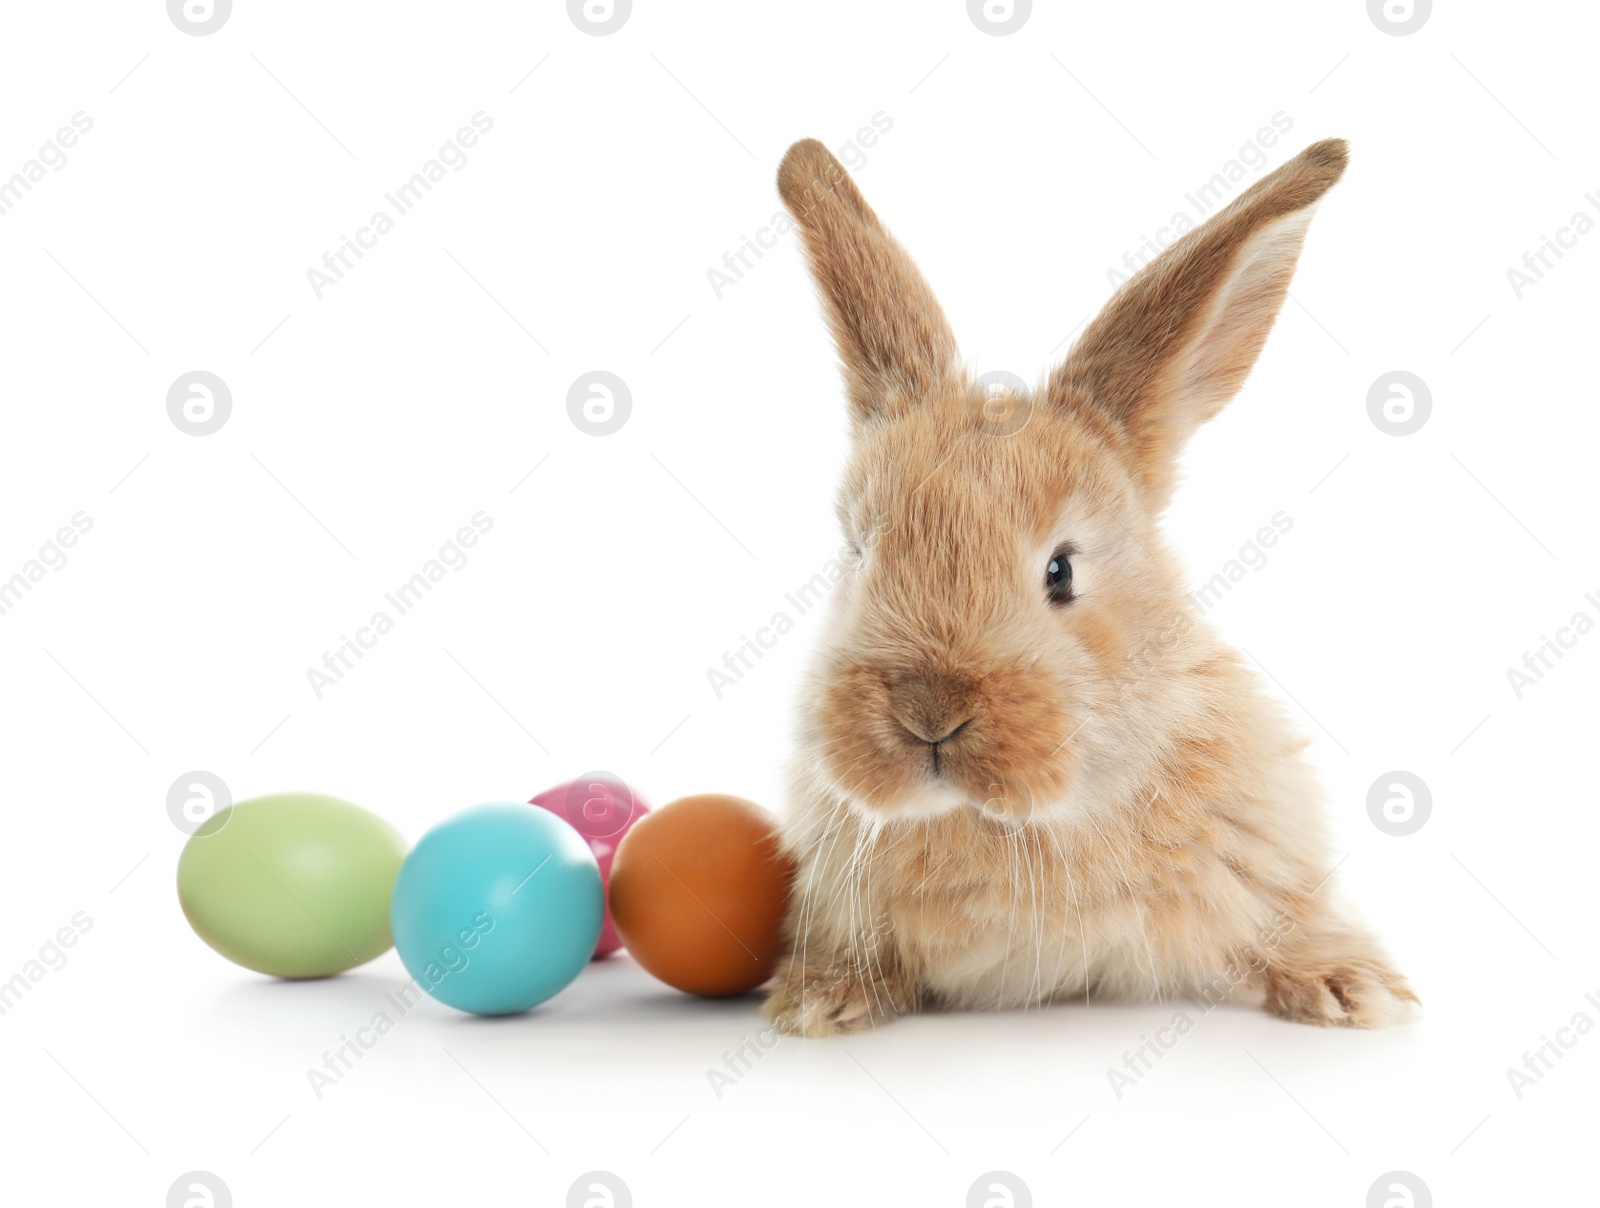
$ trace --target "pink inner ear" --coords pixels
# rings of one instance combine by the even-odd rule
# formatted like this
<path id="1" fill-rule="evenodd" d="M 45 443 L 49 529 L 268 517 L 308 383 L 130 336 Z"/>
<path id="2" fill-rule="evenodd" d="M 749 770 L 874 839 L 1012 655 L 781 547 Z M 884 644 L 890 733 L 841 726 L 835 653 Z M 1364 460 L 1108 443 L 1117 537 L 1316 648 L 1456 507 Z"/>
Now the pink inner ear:
<path id="1" fill-rule="evenodd" d="M 1197 334 L 1174 365 L 1171 379 L 1175 405 L 1186 412 L 1185 420 L 1191 427 L 1212 418 L 1243 385 L 1283 304 L 1314 208 L 1314 204 L 1265 225 L 1240 246 L 1235 266 L 1195 327 Z"/>

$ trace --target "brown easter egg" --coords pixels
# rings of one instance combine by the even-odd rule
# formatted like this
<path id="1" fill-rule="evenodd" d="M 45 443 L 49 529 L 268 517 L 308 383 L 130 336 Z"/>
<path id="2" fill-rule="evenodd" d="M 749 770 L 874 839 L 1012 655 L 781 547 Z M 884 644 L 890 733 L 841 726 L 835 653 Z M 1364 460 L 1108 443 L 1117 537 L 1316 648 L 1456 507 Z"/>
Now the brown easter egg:
<path id="1" fill-rule="evenodd" d="M 614 856 L 609 889 L 611 916 L 627 950 L 646 971 L 677 989 L 700 996 L 723 997 L 751 991 L 769 978 L 782 949 L 781 931 L 794 872 L 793 862 L 780 850 L 775 821 L 767 811 L 747 800 L 718 793 L 684 797 L 640 818 L 624 836 Z"/>

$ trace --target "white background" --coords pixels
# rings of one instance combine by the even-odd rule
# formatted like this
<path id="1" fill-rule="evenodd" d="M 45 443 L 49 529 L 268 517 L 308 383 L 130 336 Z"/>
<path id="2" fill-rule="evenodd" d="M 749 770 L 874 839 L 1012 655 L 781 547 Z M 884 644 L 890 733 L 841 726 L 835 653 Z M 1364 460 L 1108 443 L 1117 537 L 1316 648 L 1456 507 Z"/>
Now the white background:
<path id="1" fill-rule="evenodd" d="M 180 1172 L 212 1170 L 247 1204 L 561 1204 L 579 1173 L 614 1171 L 640 1204 L 961 1204 L 981 1172 L 1013 1171 L 1039 1203 L 1361 1204 L 1384 1171 L 1413 1171 L 1440 1205 L 1541 1202 L 1581 1172 L 1591 1194 L 1597 1035 L 1589 1034 L 1519 1100 L 1505 1073 L 1600 994 L 1594 935 L 1596 634 L 1517 699 L 1505 673 L 1600 591 L 1593 530 L 1597 401 L 1591 347 L 1600 234 L 1587 235 L 1519 300 L 1505 274 L 1600 190 L 1592 127 L 1593 9 L 1442 2 L 1418 34 L 1380 33 L 1360 2 L 1038 6 L 1017 34 L 980 33 L 959 3 L 637 4 L 620 33 L 585 35 L 557 2 L 436 5 L 241 0 L 218 33 L 183 35 L 156 2 L 8 6 L 0 49 L 0 177 L 18 170 L 79 110 L 94 128 L 0 220 L 5 416 L 0 452 L 0 578 L 16 573 L 79 510 L 94 527 L 0 622 L 8 824 L 0 852 L 0 979 L 13 975 L 79 910 L 93 930 L 0 1021 L 9 1200 L 160 1206 Z M 279 985 L 229 965 L 194 938 L 177 909 L 167 787 L 192 768 L 219 774 L 237 797 L 307 787 L 362 802 L 415 838 L 453 810 L 610 768 L 658 804 L 692 791 L 731 791 L 774 806 L 815 613 L 718 700 L 706 675 L 839 545 L 830 506 L 846 443 L 835 361 L 792 234 L 718 299 L 706 273 L 777 212 L 773 169 L 796 137 L 843 146 L 880 111 L 893 121 L 856 178 L 934 283 L 973 367 L 1037 376 L 1111 290 L 1106 274 L 1280 111 L 1294 122 L 1270 164 L 1327 135 L 1352 140 L 1351 170 L 1318 211 L 1287 308 L 1241 397 L 1192 444 L 1167 529 L 1198 584 L 1281 510 L 1294 528 L 1211 615 L 1299 712 L 1327 788 L 1343 882 L 1422 993 L 1423 1022 L 1381 1034 L 1308 1030 L 1247 1011 L 1215 1011 L 1119 1099 L 1105 1074 L 1178 1004 L 913 1019 L 849 1041 L 783 1041 L 719 1099 L 706 1073 L 760 1023 L 755 1000 L 697 1003 L 613 960 L 528 1017 L 485 1023 L 425 1003 L 318 1100 L 305 1076 L 404 979 L 394 954 L 328 983 Z M 319 700 L 305 674 L 480 509 L 495 522 L 469 559 Z M 339 284 L 317 299 L 305 275 L 479 110 L 494 128 Z M 1420 433 L 1397 439 L 1367 418 L 1368 385 L 1397 367 L 1428 382 L 1434 410 Z M 1396 768 L 1424 778 L 1434 811 L 1418 834 L 1391 838 L 1367 818 L 1368 786 Z M 167 418 L 167 387 L 193 368 L 225 379 L 234 409 L 220 432 L 195 438 Z M 593 368 L 621 376 L 634 408 L 620 432 L 594 438 L 567 418 L 568 385 Z"/>

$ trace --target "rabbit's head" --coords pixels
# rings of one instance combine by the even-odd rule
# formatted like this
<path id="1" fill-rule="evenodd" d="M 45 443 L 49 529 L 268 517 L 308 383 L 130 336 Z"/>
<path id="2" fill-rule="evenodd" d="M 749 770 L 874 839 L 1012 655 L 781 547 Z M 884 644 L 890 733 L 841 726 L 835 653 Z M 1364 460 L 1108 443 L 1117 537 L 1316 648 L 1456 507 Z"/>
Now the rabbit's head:
<path id="1" fill-rule="evenodd" d="M 1013 819 L 1068 811 L 1087 784 L 1098 793 L 1156 759 L 1200 696 L 1170 666 L 1193 620 L 1180 577 L 1154 529 L 1172 489 L 1177 453 L 1195 427 L 1215 415 L 1243 384 L 1282 305 L 1315 204 L 1345 168 L 1345 145 L 1333 140 L 1312 145 L 1165 251 L 1122 286 L 1039 390 L 989 388 L 964 372 L 950 328 L 926 282 L 824 145 L 809 139 L 792 146 L 779 169 L 779 191 L 798 224 L 841 357 L 854 439 L 838 507 L 852 562 L 836 591 L 815 694 L 805 707 L 806 752 L 825 784 L 875 819 L 928 815 L 971 804 Z"/>

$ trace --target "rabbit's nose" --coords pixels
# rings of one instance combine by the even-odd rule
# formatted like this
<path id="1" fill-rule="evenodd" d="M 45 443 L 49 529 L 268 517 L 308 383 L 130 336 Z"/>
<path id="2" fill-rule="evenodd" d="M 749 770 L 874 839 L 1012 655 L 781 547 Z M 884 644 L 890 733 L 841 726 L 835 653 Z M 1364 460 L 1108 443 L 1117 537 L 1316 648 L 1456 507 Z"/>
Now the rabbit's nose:
<path id="1" fill-rule="evenodd" d="M 952 739 L 971 723 L 970 688 L 955 677 L 934 674 L 901 677 L 892 680 L 889 686 L 890 711 L 901 727 L 918 740 L 936 747 Z"/>
<path id="2" fill-rule="evenodd" d="M 902 718 L 897 718 L 902 728 L 914 737 L 934 748 L 940 747 L 955 737 L 970 725 L 971 718 L 967 718 L 935 737 L 927 727 L 914 726 Z"/>

